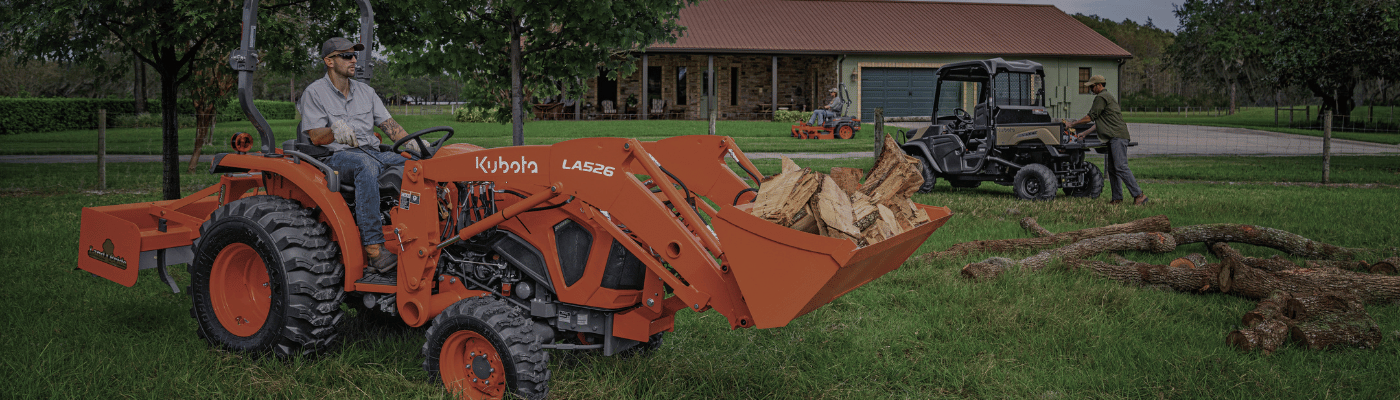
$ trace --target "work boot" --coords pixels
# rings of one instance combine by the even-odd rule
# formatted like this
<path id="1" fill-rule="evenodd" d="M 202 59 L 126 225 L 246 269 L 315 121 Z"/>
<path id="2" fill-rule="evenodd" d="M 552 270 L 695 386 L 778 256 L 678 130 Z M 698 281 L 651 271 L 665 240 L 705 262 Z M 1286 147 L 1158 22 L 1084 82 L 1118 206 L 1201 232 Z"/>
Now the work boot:
<path id="1" fill-rule="evenodd" d="M 366 245 L 364 251 L 367 255 L 368 266 L 367 270 L 371 272 L 382 274 L 393 270 L 397 263 L 397 257 L 392 253 L 383 248 L 380 244 Z"/>
<path id="2" fill-rule="evenodd" d="M 1136 205 L 1140 206 L 1146 204 L 1149 200 L 1149 199 L 1145 193 L 1134 198 L 1134 205 Z"/>

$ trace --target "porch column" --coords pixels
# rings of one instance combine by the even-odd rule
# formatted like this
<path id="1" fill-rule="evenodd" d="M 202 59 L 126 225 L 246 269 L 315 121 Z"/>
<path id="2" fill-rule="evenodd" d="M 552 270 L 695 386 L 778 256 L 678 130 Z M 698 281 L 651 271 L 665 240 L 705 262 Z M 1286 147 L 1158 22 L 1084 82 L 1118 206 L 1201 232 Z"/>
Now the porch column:
<path id="1" fill-rule="evenodd" d="M 771 91 L 770 113 L 771 111 L 770 120 L 776 117 L 778 94 L 777 96 L 778 73 L 778 57 L 775 55 L 771 57 L 772 61 L 771 72 Z"/>
<path id="2" fill-rule="evenodd" d="M 575 121 L 581 120 L 581 105 L 584 99 L 574 99 L 574 111 Z M 586 85 L 586 81 L 579 79 L 578 81 L 580 85 Z"/>
<path id="3" fill-rule="evenodd" d="M 640 119 L 644 120 L 648 119 L 648 115 L 650 110 L 650 104 L 648 98 L 649 87 L 648 62 L 648 55 L 644 53 L 642 59 L 642 83 L 641 87 L 642 87 L 641 99 L 639 106 Z"/>

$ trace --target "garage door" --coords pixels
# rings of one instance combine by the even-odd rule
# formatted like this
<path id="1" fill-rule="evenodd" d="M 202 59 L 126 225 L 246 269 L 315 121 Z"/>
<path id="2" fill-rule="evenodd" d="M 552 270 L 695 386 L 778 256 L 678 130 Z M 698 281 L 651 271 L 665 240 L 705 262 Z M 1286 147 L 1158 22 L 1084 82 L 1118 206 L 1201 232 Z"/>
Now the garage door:
<path id="1" fill-rule="evenodd" d="M 884 115 L 888 117 L 901 116 L 928 116 L 932 113 L 935 84 L 936 80 L 933 68 L 861 68 L 861 115 L 863 121 L 873 121 L 874 109 L 878 107 L 884 107 Z"/>

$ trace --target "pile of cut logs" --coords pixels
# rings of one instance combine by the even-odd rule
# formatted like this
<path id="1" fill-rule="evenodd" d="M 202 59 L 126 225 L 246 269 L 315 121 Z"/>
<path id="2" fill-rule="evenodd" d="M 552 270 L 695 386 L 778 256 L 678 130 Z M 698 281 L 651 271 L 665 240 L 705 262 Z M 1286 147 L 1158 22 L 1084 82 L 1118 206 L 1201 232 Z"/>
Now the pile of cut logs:
<path id="1" fill-rule="evenodd" d="M 864 246 L 885 240 L 929 221 L 928 214 L 909 199 L 923 183 L 917 160 L 899 151 L 883 151 L 863 183 L 859 180 L 864 171 L 854 168 L 835 167 L 827 174 L 800 167 L 786 157 L 782 157 L 782 173 L 764 179 L 750 213 L 766 220 L 797 230 L 834 238 L 851 240 L 859 246 Z M 886 136 L 886 149 L 897 149 L 898 145 Z"/>
<path id="2" fill-rule="evenodd" d="M 930 253 L 925 257 L 965 256 L 972 253 L 1041 250 L 1038 254 L 1019 260 L 995 257 L 966 265 L 960 274 L 972 280 L 991 280 L 1011 269 L 1040 271 L 1057 259 L 1070 268 L 1083 269 L 1119 283 L 1192 293 L 1225 293 L 1260 302 L 1256 309 L 1242 316 L 1242 327 L 1227 334 L 1226 343 L 1242 350 L 1272 354 L 1287 340 L 1309 349 L 1337 347 L 1374 348 L 1383 338 L 1377 323 L 1366 312 L 1363 306 L 1400 303 L 1400 276 L 1395 276 L 1400 257 L 1391 257 L 1370 264 L 1357 258 L 1384 252 L 1339 247 L 1273 228 L 1239 224 L 1206 224 L 1173 228 L 1166 216 L 1157 216 L 1121 224 L 1054 234 L 1038 225 L 1034 218 L 1022 219 L 1021 226 L 1038 237 L 961 243 L 945 251 Z M 1179 257 L 1165 266 L 1132 261 L 1115 254 L 1124 251 L 1167 253 L 1191 243 L 1203 243 L 1220 262 L 1210 262 L 1200 253 Z M 1227 245 L 1231 242 L 1272 248 L 1294 257 L 1308 259 L 1300 264 L 1282 257 L 1261 258 L 1247 257 Z M 1113 262 L 1089 259 L 1100 254 L 1109 254 Z"/>

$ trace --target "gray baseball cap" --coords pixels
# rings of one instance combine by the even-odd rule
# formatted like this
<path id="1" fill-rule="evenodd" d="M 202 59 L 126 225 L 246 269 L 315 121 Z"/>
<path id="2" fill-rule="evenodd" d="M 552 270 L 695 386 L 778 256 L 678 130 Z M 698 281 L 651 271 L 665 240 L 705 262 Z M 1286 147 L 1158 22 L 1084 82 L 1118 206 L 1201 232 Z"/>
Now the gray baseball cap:
<path id="1" fill-rule="evenodd" d="M 335 52 L 345 50 L 352 49 L 356 51 L 362 51 L 365 47 L 363 44 L 353 43 L 346 39 L 341 37 L 332 37 L 321 45 L 321 57 L 324 58 Z"/>

